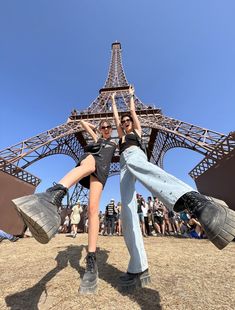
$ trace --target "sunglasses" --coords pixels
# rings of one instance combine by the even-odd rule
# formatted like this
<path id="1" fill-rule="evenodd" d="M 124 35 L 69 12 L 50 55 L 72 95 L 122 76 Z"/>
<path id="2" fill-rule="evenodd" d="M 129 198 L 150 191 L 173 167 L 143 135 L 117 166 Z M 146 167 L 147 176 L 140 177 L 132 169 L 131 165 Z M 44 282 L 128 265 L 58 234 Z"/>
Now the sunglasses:
<path id="1" fill-rule="evenodd" d="M 132 120 L 128 119 L 124 119 L 126 120 L 122 120 L 121 123 L 122 124 L 126 123 L 127 121 L 128 123 Z"/>
<path id="2" fill-rule="evenodd" d="M 100 128 L 104 130 L 107 129 L 111 129 L 111 126 L 109 125 L 107 126 L 103 126 Z"/>

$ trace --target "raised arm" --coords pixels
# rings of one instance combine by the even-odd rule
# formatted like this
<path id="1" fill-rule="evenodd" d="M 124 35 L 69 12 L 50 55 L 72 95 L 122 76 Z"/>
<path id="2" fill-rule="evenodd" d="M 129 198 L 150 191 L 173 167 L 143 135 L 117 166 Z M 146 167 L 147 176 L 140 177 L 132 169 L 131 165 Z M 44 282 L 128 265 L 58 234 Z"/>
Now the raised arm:
<path id="1" fill-rule="evenodd" d="M 201 227 L 201 225 L 196 219 L 192 218 L 189 220 L 189 224 L 191 225 L 195 224 Z"/>
<path id="2" fill-rule="evenodd" d="M 116 107 L 115 97 L 116 93 L 112 93 L 111 97 L 112 101 L 112 104 L 113 114 L 116 126 L 119 138 L 122 138 L 123 134 L 124 134 L 122 129 L 118 113 L 117 106 Z"/>
<path id="3" fill-rule="evenodd" d="M 91 129 L 94 130 L 98 127 L 96 126 L 95 125 L 88 122 L 86 122 Z"/>
<path id="4" fill-rule="evenodd" d="M 95 126 L 92 124 L 86 121 L 82 120 L 81 119 L 80 123 L 83 128 L 92 138 L 96 143 L 98 139 L 98 138 L 97 134 L 94 132 Z"/>
<path id="5" fill-rule="evenodd" d="M 142 131 L 140 122 L 136 113 L 134 99 L 134 88 L 132 85 L 129 89 L 130 101 L 130 113 L 132 117 L 133 121 L 134 128 L 139 135 L 140 137 L 142 132 Z"/>

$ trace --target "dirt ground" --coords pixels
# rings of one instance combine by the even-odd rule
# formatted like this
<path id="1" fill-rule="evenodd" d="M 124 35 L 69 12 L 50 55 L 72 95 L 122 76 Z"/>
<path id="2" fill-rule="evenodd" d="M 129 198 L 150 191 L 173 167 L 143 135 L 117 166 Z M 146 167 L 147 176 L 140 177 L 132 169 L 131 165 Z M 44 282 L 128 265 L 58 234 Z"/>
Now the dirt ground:
<path id="1" fill-rule="evenodd" d="M 95 295 L 79 295 L 78 290 L 81 277 L 84 271 L 87 239 L 87 234 L 79 234 L 76 239 L 61 234 L 52 239 L 50 243 L 46 245 L 38 244 L 33 238 L 21 239 L 14 243 L 5 240 L 0 243 L 0 309 L 26 310 L 72 309 L 123 309 L 144 309 L 148 310 L 167 309 L 193 310 L 222 309 L 235 309 L 235 243 L 230 244 L 225 250 L 219 251 L 208 240 L 194 240 L 169 237 L 153 237 L 145 238 L 145 246 L 148 254 L 149 266 L 152 278 L 152 285 L 131 294 L 119 293 L 117 286 L 117 278 L 127 269 L 128 254 L 122 237 L 99 237 L 98 263 L 99 267 L 99 289 Z"/>

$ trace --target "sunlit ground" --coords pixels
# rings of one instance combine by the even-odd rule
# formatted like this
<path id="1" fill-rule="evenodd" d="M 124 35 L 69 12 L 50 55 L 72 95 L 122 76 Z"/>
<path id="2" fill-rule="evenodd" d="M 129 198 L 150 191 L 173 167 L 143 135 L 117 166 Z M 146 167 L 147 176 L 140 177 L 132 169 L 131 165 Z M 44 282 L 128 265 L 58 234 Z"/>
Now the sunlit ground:
<path id="1" fill-rule="evenodd" d="M 0 309 L 28 310 L 39 309 L 145 309 L 188 309 L 235 309 L 235 243 L 230 244 L 225 250 L 219 251 L 208 240 L 200 240 L 182 239 L 171 237 L 150 237 L 144 239 L 149 261 L 149 267 L 152 278 L 152 285 L 128 295 L 119 291 L 117 286 L 118 278 L 127 269 L 128 256 L 123 237 L 99 237 L 98 263 L 99 267 L 99 285 L 98 292 L 94 295 L 79 295 L 78 290 L 81 277 L 84 271 L 86 250 L 87 234 L 79 234 L 76 239 L 63 235 L 57 235 L 48 245 L 41 245 L 32 238 L 22 239 L 14 243 L 4 241 L 0 243 Z"/>

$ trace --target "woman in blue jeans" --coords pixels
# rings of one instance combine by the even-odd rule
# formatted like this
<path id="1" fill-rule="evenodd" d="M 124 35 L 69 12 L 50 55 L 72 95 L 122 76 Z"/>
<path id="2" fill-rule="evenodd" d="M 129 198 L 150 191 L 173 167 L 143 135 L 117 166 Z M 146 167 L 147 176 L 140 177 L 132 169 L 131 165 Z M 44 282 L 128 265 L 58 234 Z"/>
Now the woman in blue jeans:
<path id="1" fill-rule="evenodd" d="M 134 98 L 134 88 L 130 87 L 129 91 L 130 99 L 130 113 L 123 113 L 120 119 L 118 113 L 115 101 L 116 92 L 111 95 L 113 112 L 119 138 L 120 158 L 120 186 L 122 205 L 122 221 L 124 238 L 130 255 L 130 260 L 126 274 L 120 278 L 120 285 L 123 287 L 141 287 L 150 282 L 150 276 L 148 270 L 148 264 L 142 236 L 140 228 L 138 215 L 136 211 L 136 200 L 135 183 L 137 179 L 151 192 L 153 196 L 157 196 L 170 210 L 174 209 L 177 212 L 187 209 L 196 216 L 206 232 L 209 239 L 220 249 L 226 246 L 235 237 L 235 212 L 229 209 L 216 205 L 203 195 L 194 191 L 191 187 L 157 166 L 149 162 L 145 153 L 141 147 L 141 125 L 135 110 Z M 230 225 L 230 220 L 234 222 Z M 228 222 L 231 227 L 227 227 Z M 226 233 L 222 232 L 226 229 Z"/>

